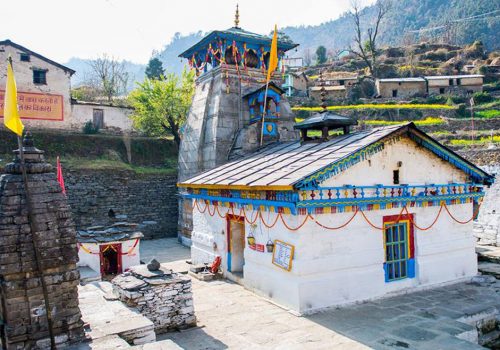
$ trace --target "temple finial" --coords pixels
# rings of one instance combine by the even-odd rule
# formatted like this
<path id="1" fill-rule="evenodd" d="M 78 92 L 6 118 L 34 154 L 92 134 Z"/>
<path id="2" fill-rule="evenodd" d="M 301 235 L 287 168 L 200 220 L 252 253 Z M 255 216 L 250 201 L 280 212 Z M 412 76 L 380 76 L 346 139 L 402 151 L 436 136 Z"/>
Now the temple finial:
<path id="1" fill-rule="evenodd" d="M 235 18 L 234 22 L 235 28 L 239 28 L 239 6 L 237 3 L 236 7 Z"/>

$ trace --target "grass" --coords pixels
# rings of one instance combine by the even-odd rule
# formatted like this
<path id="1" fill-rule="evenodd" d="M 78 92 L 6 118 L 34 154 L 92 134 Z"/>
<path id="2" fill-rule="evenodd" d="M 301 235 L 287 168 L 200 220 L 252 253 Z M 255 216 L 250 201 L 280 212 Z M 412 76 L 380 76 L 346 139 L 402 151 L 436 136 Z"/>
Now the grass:
<path id="1" fill-rule="evenodd" d="M 327 106 L 327 110 L 333 110 L 356 109 L 449 109 L 457 109 L 457 107 L 444 104 L 360 104 L 356 105 L 343 105 Z M 323 107 L 300 107 L 292 107 L 292 111 L 321 111 Z"/>
<path id="2" fill-rule="evenodd" d="M 140 166 L 132 165 L 119 160 L 100 158 L 94 159 L 75 157 L 64 157 L 60 160 L 64 171 L 66 169 L 71 169 L 106 170 L 131 171 L 137 174 L 146 175 L 177 175 L 177 159 L 168 159 L 164 167 Z M 13 156 L 9 154 L 2 154 L 0 157 L 0 168 L 3 168 L 5 165 L 13 160 Z M 46 161 L 54 165 L 56 164 L 56 159 L 48 158 Z"/>
<path id="3" fill-rule="evenodd" d="M 376 120 L 366 120 L 362 122 L 367 125 L 378 126 L 385 126 L 396 125 L 411 122 L 409 121 L 398 121 Z M 425 118 L 427 119 L 412 121 L 418 126 L 428 126 L 444 124 L 445 122 L 442 118 L 430 117 Z"/>
<path id="4" fill-rule="evenodd" d="M 500 135 L 496 135 L 498 136 L 488 137 L 482 137 L 479 139 L 474 140 L 468 139 L 454 139 L 450 140 L 450 144 L 454 146 L 466 146 L 479 145 L 483 145 L 491 143 L 491 142 L 496 143 L 500 143 Z"/>
<path id="5" fill-rule="evenodd" d="M 487 119 L 491 119 L 500 117 L 500 110 L 494 109 L 490 109 L 492 110 L 488 110 L 478 111 L 474 113 L 475 117 Z"/>
<path id="6" fill-rule="evenodd" d="M 437 132 L 432 132 L 431 135 L 434 136 L 446 136 L 451 135 L 453 134 L 449 131 L 435 131 Z"/>

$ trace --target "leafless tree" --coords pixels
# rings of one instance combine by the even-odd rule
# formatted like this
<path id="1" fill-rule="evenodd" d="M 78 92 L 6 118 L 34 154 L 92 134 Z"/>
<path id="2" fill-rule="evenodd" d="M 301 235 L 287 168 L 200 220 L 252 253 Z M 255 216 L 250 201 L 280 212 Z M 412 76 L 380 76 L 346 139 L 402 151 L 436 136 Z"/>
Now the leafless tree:
<path id="1" fill-rule="evenodd" d="M 304 52 L 304 62 L 305 66 L 310 66 L 312 62 L 312 60 L 311 53 L 309 48 L 306 48 Z"/>
<path id="2" fill-rule="evenodd" d="M 91 68 L 88 79 L 88 84 L 93 86 L 96 88 L 107 98 L 108 102 L 112 102 L 114 97 L 116 97 L 123 93 L 125 93 L 129 77 L 128 73 L 126 71 L 124 62 L 120 62 L 112 57 L 103 54 L 102 56 L 90 61 L 89 64 Z"/>
<path id="3" fill-rule="evenodd" d="M 354 39 L 355 47 L 351 47 L 350 50 L 353 54 L 362 59 L 365 63 L 371 75 L 375 78 L 377 77 L 377 51 L 377 47 L 380 24 L 391 8 L 390 0 L 378 0 L 375 6 L 377 13 L 374 26 L 367 28 L 366 33 L 366 41 L 364 37 L 361 24 L 361 6 L 359 0 L 353 0 L 351 3 L 351 8 L 350 15 L 352 16 L 355 26 L 355 35 Z"/>

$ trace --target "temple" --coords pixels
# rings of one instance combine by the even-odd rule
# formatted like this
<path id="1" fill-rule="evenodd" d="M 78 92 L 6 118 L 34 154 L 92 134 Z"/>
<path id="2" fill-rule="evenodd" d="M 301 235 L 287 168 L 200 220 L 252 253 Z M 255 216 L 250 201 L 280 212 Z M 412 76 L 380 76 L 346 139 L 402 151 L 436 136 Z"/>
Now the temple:
<path id="1" fill-rule="evenodd" d="M 201 172 L 211 169 L 228 161 L 245 155 L 271 143 L 297 140 L 300 133 L 293 128 L 295 121 L 290 106 L 282 89 L 282 75 L 281 68 L 275 71 L 268 86 L 266 99 L 266 79 L 271 43 L 271 37 L 246 31 L 239 26 L 239 13 L 237 9 L 233 27 L 226 30 L 211 32 L 199 42 L 179 55 L 187 59 L 191 68 L 196 70 L 197 75 L 195 92 L 192 105 L 182 132 L 182 139 L 179 152 L 179 180 L 183 181 Z M 190 206 L 181 202 L 179 226 L 179 239 L 189 246 L 192 225 Z M 298 45 L 291 42 L 278 40 L 278 48 L 279 68 L 287 52 Z"/>
<path id="2" fill-rule="evenodd" d="M 223 275 L 291 310 L 306 313 L 333 306 L 347 304 L 469 279 L 477 274 L 477 259 L 471 225 L 484 194 L 483 187 L 492 183 L 493 177 L 434 140 L 411 123 L 352 132 L 348 128 L 353 122 L 322 111 L 297 126 L 304 134 L 300 141 L 280 142 L 186 180 L 179 184 L 193 209 L 193 226 L 191 256 L 193 264 L 209 263 L 220 256 Z M 329 129 L 344 130 L 340 134 L 327 135 Z M 308 133 L 326 130 L 318 137 Z"/>

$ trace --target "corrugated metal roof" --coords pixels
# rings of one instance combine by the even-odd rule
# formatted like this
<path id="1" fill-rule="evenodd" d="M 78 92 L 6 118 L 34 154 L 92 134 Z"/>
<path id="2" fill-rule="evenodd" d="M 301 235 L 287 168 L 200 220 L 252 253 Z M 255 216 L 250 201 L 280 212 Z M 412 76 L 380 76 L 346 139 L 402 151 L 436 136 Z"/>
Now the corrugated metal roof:
<path id="1" fill-rule="evenodd" d="M 484 75 L 480 75 L 476 74 L 477 75 L 452 75 L 434 76 L 425 76 L 425 79 L 430 80 L 451 79 L 453 79 L 460 78 L 458 79 L 471 78 L 484 78 Z"/>
<path id="2" fill-rule="evenodd" d="M 425 79 L 420 77 L 414 77 L 412 78 L 392 78 L 378 79 L 379 82 L 425 82 Z"/>
<path id="3" fill-rule="evenodd" d="M 192 178 L 179 184 L 179 186 L 208 188 L 212 187 L 225 188 L 283 189 L 290 188 L 301 180 L 342 159 L 361 149 L 362 149 L 394 132 L 404 128 L 411 123 L 377 128 L 371 130 L 338 136 L 328 141 L 320 143 L 307 142 L 303 144 L 299 141 L 271 145 L 242 159 L 230 162 Z"/>

